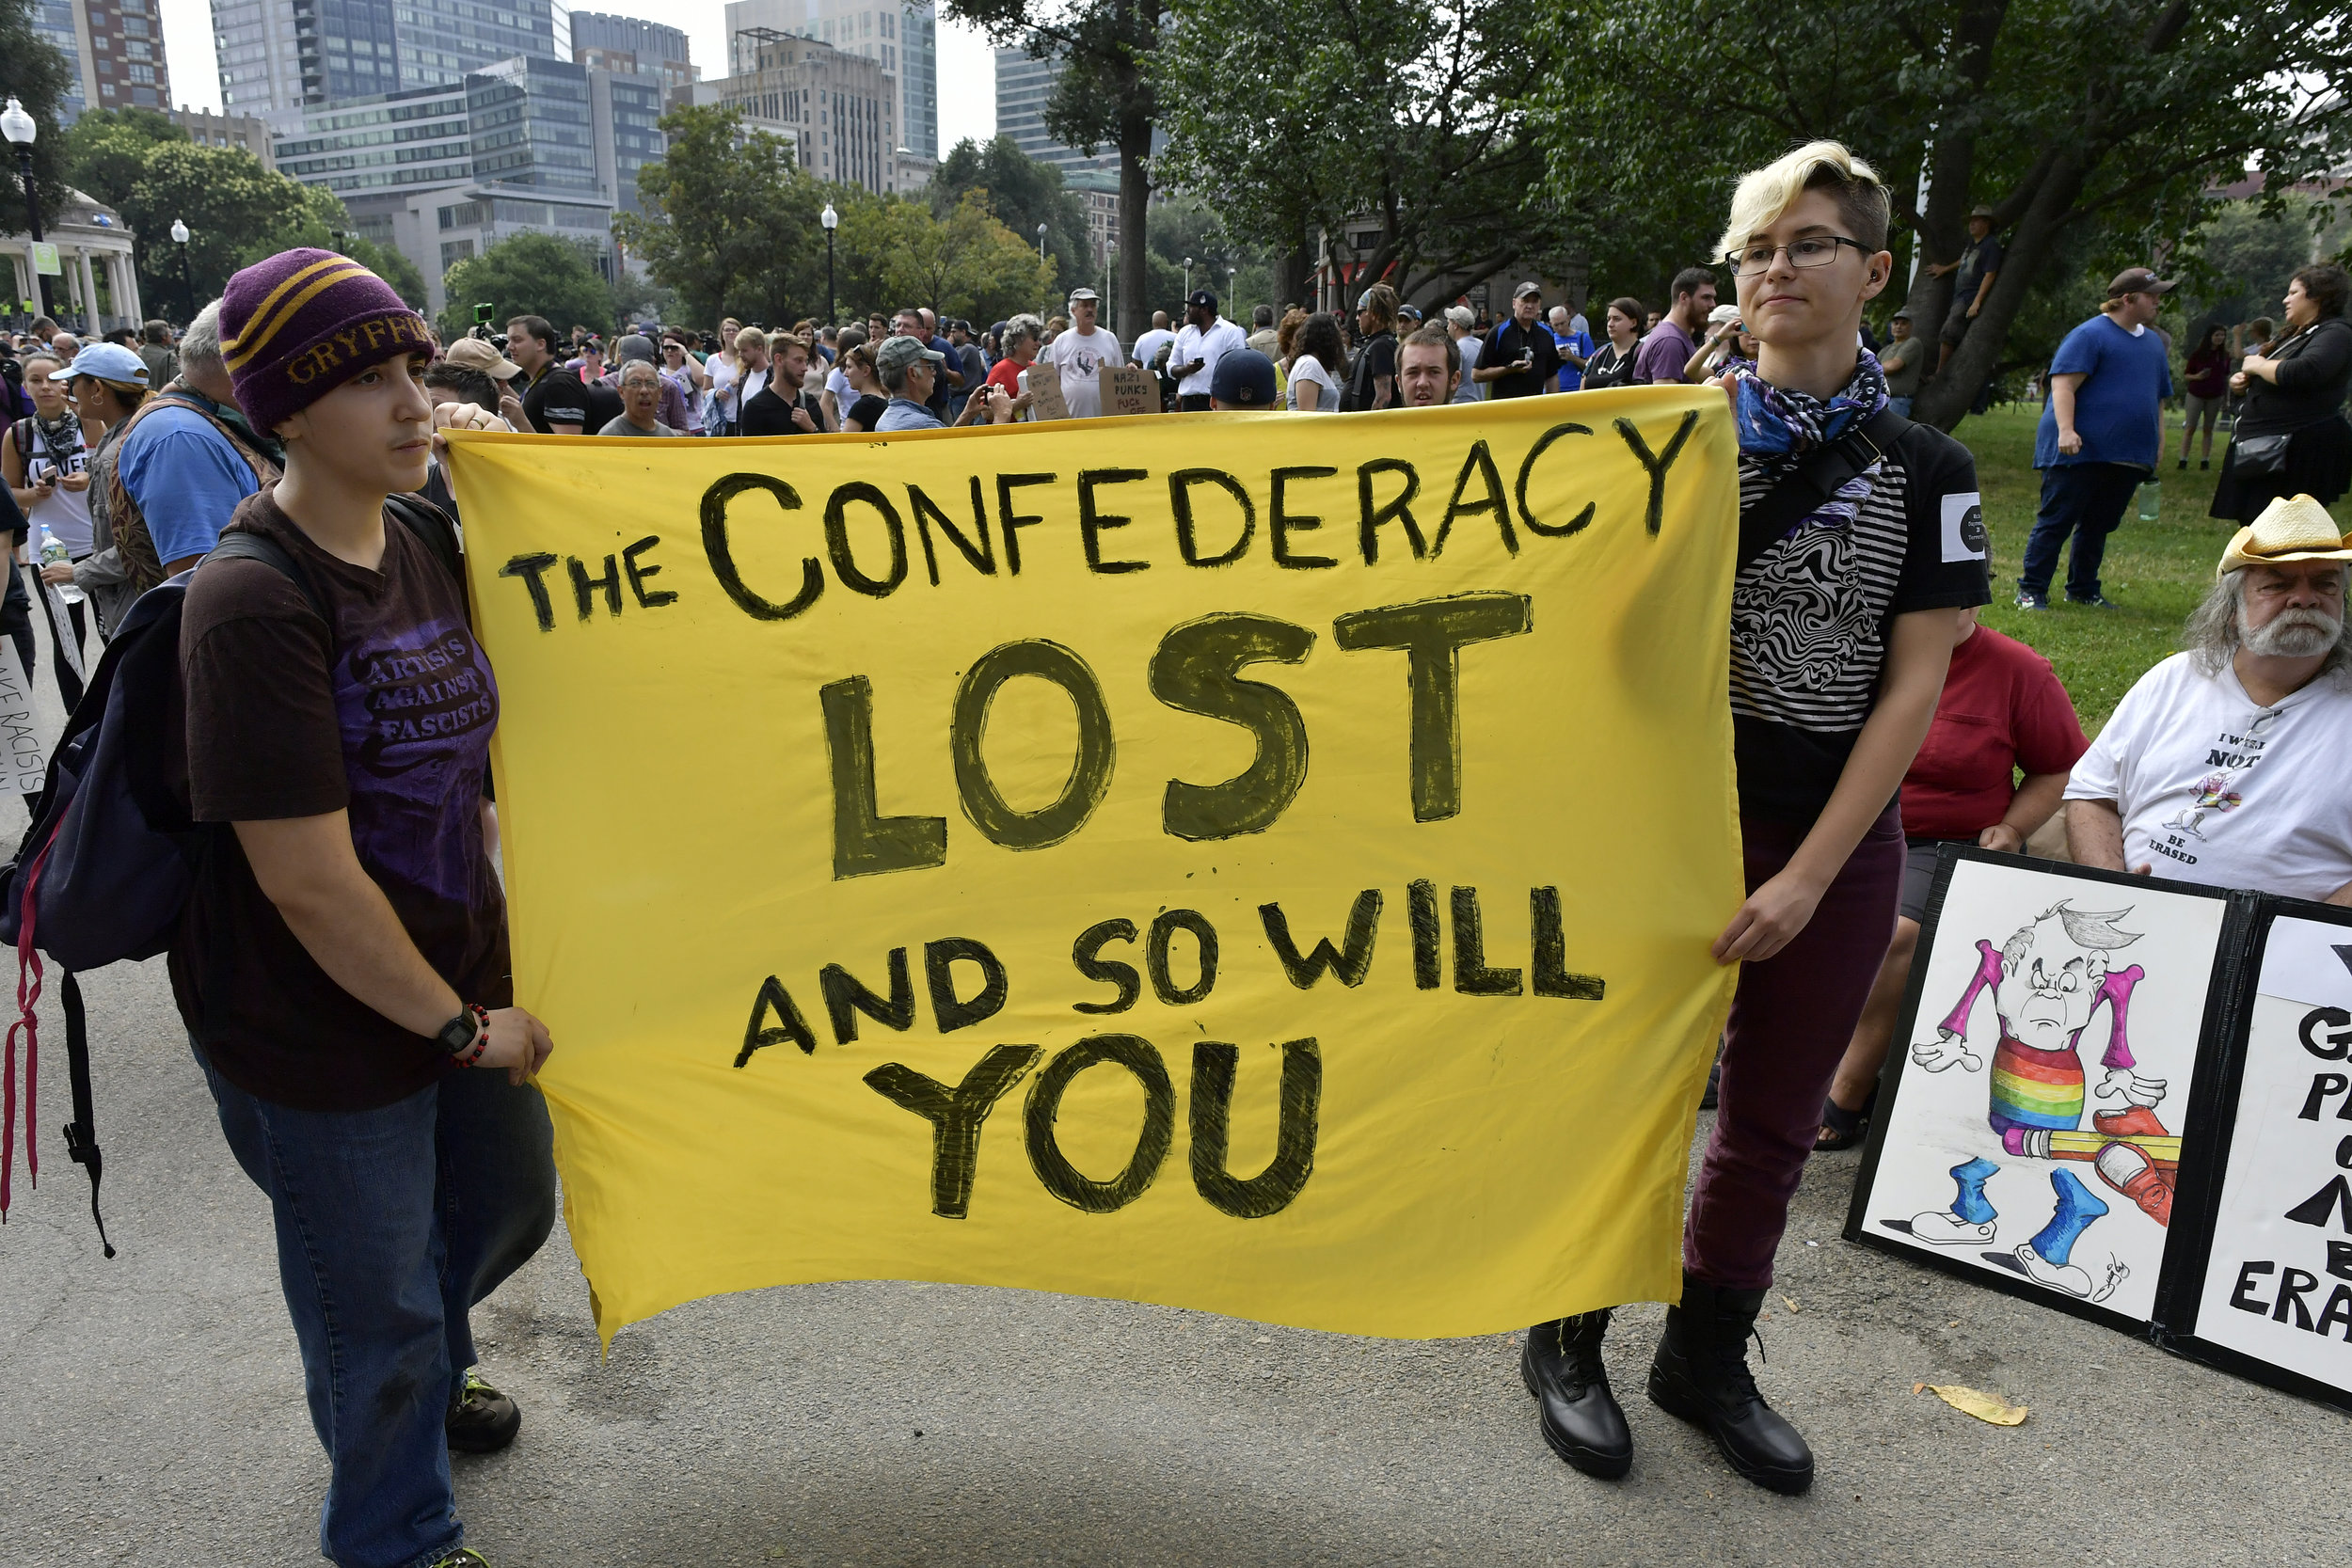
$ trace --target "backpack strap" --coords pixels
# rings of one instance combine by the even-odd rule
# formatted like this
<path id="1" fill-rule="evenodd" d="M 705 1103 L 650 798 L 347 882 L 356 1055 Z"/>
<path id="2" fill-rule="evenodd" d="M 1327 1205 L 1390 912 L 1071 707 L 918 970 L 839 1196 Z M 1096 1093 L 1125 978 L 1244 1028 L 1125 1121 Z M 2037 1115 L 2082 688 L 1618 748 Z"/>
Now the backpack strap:
<path id="1" fill-rule="evenodd" d="M 1836 490 L 1885 456 L 1915 422 L 1883 406 L 1879 413 L 1852 428 L 1836 441 L 1820 447 L 1799 461 L 1764 495 L 1741 513 L 1735 578 L 1756 561 L 1800 521 L 1836 494 Z"/>
<path id="2" fill-rule="evenodd" d="M 455 522 L 443 509 L 420 496 L 405 493 L 388 495 L 385 510 L 422 541 L 462 588 L 464 578 L 460 544 Z"/>
<path id="3" fill-rule="evenodd" d="M 249 560 L 265 563 L 294 582 L 312 609 L 332 630 L 336 623 L 331 610 L 308 576 L 287 551 L 275 541 L 255 532 L 240 530 L 222 534 L 215 546 L 198 566 L 218 560 Z"/>

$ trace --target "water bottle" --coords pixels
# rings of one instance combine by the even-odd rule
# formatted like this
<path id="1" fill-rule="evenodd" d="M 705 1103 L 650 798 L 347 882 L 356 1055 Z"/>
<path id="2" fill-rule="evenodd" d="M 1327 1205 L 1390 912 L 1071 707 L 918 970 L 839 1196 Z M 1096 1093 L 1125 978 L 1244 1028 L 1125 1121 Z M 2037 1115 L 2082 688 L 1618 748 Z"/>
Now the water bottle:
<path id="1" fill-rule="evenodd" d="M 2161 481 L 2152 477 L 2139 487 L 2137 515 L 2141 522 L 2153 522 L 2159 519 L 2161 497 Z"/>
<path id="2" fill-rule="evenodd" d="M 40 529 L 40 561 L 42 566 L 69 563 L 70 558 L 67 546 L 51 532 L 45 524 Z M 86 597 L 84 592 L 70 582 L 53 585 L 60 600 L 69 605 L 83 603 Z"/>

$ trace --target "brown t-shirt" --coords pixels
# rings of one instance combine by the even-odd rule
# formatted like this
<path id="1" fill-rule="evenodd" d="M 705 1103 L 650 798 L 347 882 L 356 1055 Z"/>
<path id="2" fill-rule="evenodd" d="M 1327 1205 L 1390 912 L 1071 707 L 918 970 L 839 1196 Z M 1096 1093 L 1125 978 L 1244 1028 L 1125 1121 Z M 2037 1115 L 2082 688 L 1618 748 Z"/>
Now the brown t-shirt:
<path id="1" fill-rule="evenodd" d="M 499 702 L 489 667 L 467 623 L 462 589 L 428 546 L 389 515 L 382 569 L 373 572 L 323 552 L 278 508 L 272 485 L 241 503 L 229 528 L 262 533 L 284 546 L 335 617 L 331 633 L 295 583 L 266 562 L 230 559 L 201 568 L 186 594 L 181 634 L 192 816 L 199 822 L 274 821 L 348 810 L 354 848 L 426 960 L 469 1004 L 511 1006 L 512 987 L 502 893 L 485 850 L 480 802 Z M 433 1083 L 451 1064 L 434 1039 L 410 1033 L 342 990 L 310 957 L 259 885 L 232 832 L 220 832 L 199 876 L 169 956 L 176 998 L 217 1071 L 249 1094 L 300 1110 L 350 1111 L 387 1105 Z"/>

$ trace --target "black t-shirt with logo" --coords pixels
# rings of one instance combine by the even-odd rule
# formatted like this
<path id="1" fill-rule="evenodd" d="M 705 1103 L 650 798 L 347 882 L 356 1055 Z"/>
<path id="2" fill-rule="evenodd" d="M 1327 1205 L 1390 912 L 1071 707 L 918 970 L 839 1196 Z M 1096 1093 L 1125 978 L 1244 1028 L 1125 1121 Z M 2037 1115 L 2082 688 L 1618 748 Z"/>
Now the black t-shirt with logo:
<path id="1" fill-rule="evenodd" d="M 1515 363 L 1524 355 L 1533 356 L 1530 370 L 1502 376 L 1487 384 L 1489 398 L 1510 398 L 1538 395 L 1554 389 L 1561 360 L 1556 339 L 1541 321 L 1523 326 L 1514 317 L 1494 329 L 1480 356 L 1479 368 L 1498 368 Z"/>
<path id="2" fill-rule="evenodd" d="M 621 413 L 615 397 L 613 408 L 601 419 L 591 418 L 597 411 L 578 374 L 556 365 L 548 369 L 530 386 L 523 398 L 525 414 L 534 432 L 553 435 L 555 423 L 578 424 L 583 433 L 600 430 L 603 424 Z"/>

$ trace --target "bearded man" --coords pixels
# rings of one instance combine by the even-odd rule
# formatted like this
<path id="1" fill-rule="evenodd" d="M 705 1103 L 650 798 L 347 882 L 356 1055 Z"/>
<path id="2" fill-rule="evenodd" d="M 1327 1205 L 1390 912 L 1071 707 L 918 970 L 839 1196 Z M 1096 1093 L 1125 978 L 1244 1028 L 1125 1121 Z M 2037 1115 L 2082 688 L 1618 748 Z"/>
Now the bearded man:
<path id="1" fill-rule="evenodd" d="M 2344 787 L 2346 758 L 2352 758 L 2352 640 L 2346 636 L 2346 587 L 2352 546 L 2323 507 L 2307 495 L 2280 499 L 2233 538 L 2219 562 L 2217 584 L 2187 622 L 2185 649 L 2142 675 L 2070 775 L 2065 805 L 2070 855 L 2081 864 L 2352 906 L 2352 791 Z"/>

